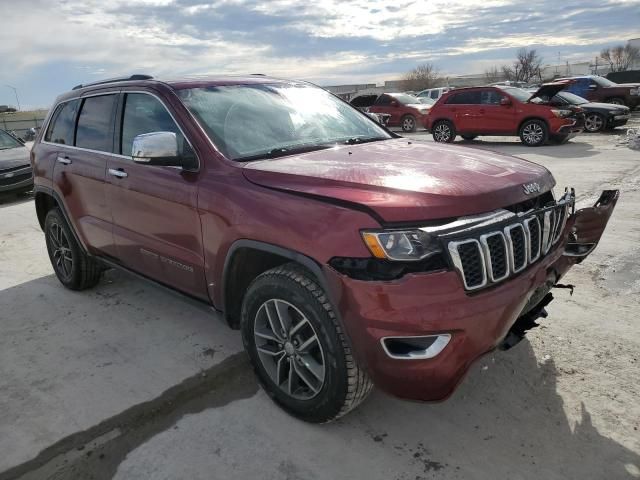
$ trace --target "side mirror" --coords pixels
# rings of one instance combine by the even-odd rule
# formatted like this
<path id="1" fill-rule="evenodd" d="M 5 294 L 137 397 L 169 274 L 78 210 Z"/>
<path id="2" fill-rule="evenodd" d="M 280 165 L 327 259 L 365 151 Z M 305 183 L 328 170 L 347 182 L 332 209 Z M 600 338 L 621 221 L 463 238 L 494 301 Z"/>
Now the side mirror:
<path id="1" fill-rule="evenodd" d="M 183 160 L 178 153 L 178 146 L 176 134 L 172 132 L 151 132 L 153 133 L 142 134 L 135 137 L 133 141 L 132 152 L 133 161 L 139 164 L 162 166 L 170 166 L 183 167 Z"/>
<path id="2" fill-rule="evenodd" d="M 499 104 L 502 106 L 509 106 L 513 103 L 511 101 L 508 97 L 502 97 L 500 100 Z"/>
<path id="3" fill-rule="evenodd" d="M 593 91 L 597 90 L 598 88 L 599 87 L 595 84 L 591 84 L 588 86 L 588 90 Z"/>

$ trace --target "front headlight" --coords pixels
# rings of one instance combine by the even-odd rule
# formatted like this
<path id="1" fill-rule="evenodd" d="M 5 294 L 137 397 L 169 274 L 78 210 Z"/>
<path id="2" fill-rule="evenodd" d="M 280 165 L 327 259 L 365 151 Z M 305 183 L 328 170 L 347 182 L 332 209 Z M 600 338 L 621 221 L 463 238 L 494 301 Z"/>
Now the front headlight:
<path id="1" fill-rule="evenodd" d="M 397 261 L 418 261 L 440 252 L 441 250 L 439 243 L 434 236 L 420 229 L 406 230 L 370 231 L 362 232 L 363 240 L 374 257 L 381 259 L 385 259 Z"/>
<path id="2" fill-rule="evenodd" d="M 561 118 L 565 118 L 569 117 L 573 115 L 573 112 L 570 110 L 563 110 L 565 109 L 560 110 L 556 109 L 552 109 L 551 111 L 556 117 Z"/>

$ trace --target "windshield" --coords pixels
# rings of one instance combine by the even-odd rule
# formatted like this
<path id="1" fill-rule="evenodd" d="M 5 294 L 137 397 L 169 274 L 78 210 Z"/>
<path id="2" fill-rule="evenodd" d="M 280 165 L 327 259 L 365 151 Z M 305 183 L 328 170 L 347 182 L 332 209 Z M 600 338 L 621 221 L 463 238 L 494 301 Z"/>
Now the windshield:
<path id="1" fill-rule="evenodd" d="M 514 87 L 509 87 L 499 86 L 501 89 L 513 97 L 522 102 L 525 102 L 531 98 L 532 94 L 522 89 Z"/>
<path id="2" fill-rule="evenodd" d="M 339 143 L 357 143 L 390 139 L 391 135 L 368 117 L 346 103 L 322 89 L 305 84 L 257 84 L 209 87 L 180 90 L 178 94 L 188 108 L 197 119 L 219 150 L 228 158 L 239 161 L 273 157 L 326 148 Z"/>
<path id="3" fill-rule="evenodd" d="M 421 103 L 420 100 L 416 97 L 412 95 L 406 94 L 392 94 L 394 95 L 390 95 L 400 103 L 404 105 L 413 104 L 417 104 Z"/>
<path id="4" fill-rule="evenodd" d="M 599 85 L 602 87 L 615 87 L 619 84 L 617 84 L 611 81 L 606 78 L 599 76 L 592 76 L 591 78 Z"/>
<path id="5" fill-rule="evenodd" d="M 420 103 L 429 105 L 433 105 L 434 104 L 436 100 L 429 97 L 419 97 L 418 99 Z"/>
<path id="6" fill-rule="evenodd" d="M 8 149 L 13 148 L 22 147 L 22 144 L 20 143 L 14 138 L 10 135 L 4 131 L 0 130 L 0 150 Z"/>
<path id="7" fill-rule="evenodd" d="M 559 92 L 554 98 L 555 100 L 555 97 L 559 97 L 564 100 L 568 103 L 574 105 L 578 105 L 586 103 L 588 103 L 588 100 L 584 99 L 585 98 L 579 96 L 572 93 L 563 91 L 564 92 Z"/>

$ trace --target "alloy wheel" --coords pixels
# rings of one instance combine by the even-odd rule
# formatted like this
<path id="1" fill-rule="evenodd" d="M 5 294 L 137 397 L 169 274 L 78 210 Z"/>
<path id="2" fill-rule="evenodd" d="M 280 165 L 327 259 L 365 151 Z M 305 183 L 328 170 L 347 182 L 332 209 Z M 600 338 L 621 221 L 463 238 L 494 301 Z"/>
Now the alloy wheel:
<path id="1" fill-rule="evenodd" d="M 526 125 L 522 133 L 523 138 L 527 144 L 536 144 L 542 141 L 544 134 L 542 127 L 537 123 L 531 123 Z"/>
<path id="2" fill-rule="evenodd" d="M 585 119 L 585 129 L 590 132 L 595 132 L 600 130 L 603 126 L 603 121 L 601 116 L 596 114 L 589 114 Z"/>
<path id="3" fill-rule="evenodd" d="M 441 142 L 446 142 L 450 139 L 451 135 L 451 130 L 449 126 L 445 123 L 440 123 L 442 124 L 437 125 L 434 131 L 434 137 L 436 141 Z"/>
<path id="4" fill-rule="evenodd" d="M 69 241 L 63 228 L 57 223 L 52 223 L 49 230 L 48 234 L 52 251 L 54 266 L 63 277 L 67 279 L 71 277 L 73 269 L 73 259 Z"/>
<path id="5" fill-rule="evenodd" d="M 415 123 L 413 118 L 409 117 L 406 117 L 403 121 L 402 127 L 404 131 L 412 131 L 414 128 Z"/>
<path id="6" fill-rule="evenodd" d="M 317 334 L 311 323 L 300 310 L 288 302 L 278 299 L 270 299 L 263 303 L 257 312 L 254 324 L 254 339 L 260 362 L 272 381 L 286 394 L 298 400 L 308 400 L 316 396 L 321 390 L 325 381 L 325 355 Z"/>

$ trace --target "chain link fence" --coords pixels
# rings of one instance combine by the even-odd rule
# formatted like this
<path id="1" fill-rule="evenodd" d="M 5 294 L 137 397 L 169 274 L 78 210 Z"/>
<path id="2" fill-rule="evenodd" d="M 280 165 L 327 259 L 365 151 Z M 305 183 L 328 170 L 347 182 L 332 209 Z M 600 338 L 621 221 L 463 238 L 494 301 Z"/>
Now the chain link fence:
<path id="1" fill-rule="evenodd" d="M 0 129 L 15 133 L 16 136 L 23 138 L 29 129 L 41 127 L 47 114 L 47 110 L 34 110 L 36 111 L 31 111 L 7 113 L 0 114 Z"/>

